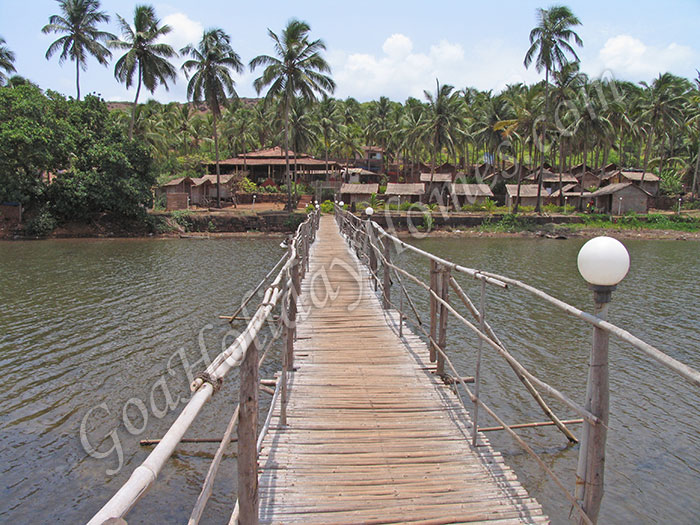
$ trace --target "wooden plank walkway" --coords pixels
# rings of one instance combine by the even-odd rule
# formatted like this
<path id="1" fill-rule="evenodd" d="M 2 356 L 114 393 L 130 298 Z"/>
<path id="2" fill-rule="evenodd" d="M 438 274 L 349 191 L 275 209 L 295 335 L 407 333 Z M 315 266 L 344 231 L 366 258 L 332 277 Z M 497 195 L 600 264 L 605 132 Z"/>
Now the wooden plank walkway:
<path id="1" fill-rule="evenodd" d="M 322 220 L 299 301 L 300 318 L 295 346 L 295 372 L 290 383 L 287 428 L 279 426 L 279 403 L 274 408 L 270 430 L 264 440 L 259 462 L 260 523 L 481 523 L 548 523 L 539 504 L 525 492 L 508 466 L 481 435 L 477 452 L 469 445 L 469 419 L 451 390 L 432 374 L 426 344 L 404 327 L 403 340 L 398 337 L 398 313 L 384 310 L 371 288 L 367 273 L 347 247 L 331 217 L 325 216 Z"/>

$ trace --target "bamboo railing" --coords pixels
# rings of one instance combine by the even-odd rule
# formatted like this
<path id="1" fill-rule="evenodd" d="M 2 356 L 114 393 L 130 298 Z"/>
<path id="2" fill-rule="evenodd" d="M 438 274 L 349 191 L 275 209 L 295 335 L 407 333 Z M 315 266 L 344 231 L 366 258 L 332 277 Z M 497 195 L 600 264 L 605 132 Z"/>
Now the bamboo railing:
<path id="1" fill-rule="evenodd" d="M 605 320 L 605 309 L 589 314 L 520 281 L 490 272 L 460 266 L 406 243 L 385 230 L 370 218 L 362 219 L 336 206 L 336 220 L 342 233 L 360 261 L 366 265 L 375 290 L 380 290 L 384 308 L 397 310 L 399 317 L 399 334 L 402 334 L 404 320 L 411 322 L 423 335 L 429 346 L 431 362 L 435 362 L 435 372 L 447 382 L 461 388 L 471 402 L 471 407 L 467 406 L 459 390 L 455 388 L 458 397 L 466 411 L 472 414 L 472 444 L 476 446 L 479 431 L 505 430 L 547 473 L 576 511 L 578 523 L 596 523 L 603 492 L 603 471 L 608 414 L 607 403 L 607 376 L 602 383 L 589 374 L 585 407 L 576 402 L 557 389 L 533 375 L 510 353 L 486 320 L 487 306 L 487 285 L 497 289 L 518 288 L 594 327 L 594 348 L 591 354 L 591 368 L 598 368 L 596 347 L 605 346 L 605 370 L 607 375 L 607 337 L 611 335 L 631 345 L 699 388 L 700 372 L 672 358 L 660 350 Z M 507 425 L 480 397 L 481 355 L 485 344 L 505 360 L 551 422 L 544 422 Z M 584 422 L 576 476 L 575 493 L 571 493 L 560 479 L 513 429 L 554 425 L 572 442 L 579 441 L 566 425 Z M 467 381 L 456 369 L 446 350 L 447 316 L 453 317 L 472 331 L 478 340 L 472 390 L 467 385 Z M 430 282 L 426 283 L 392 262 L 392 251 L 408 251 L 430 262 Z M 430 311 L 430 324 L 425 326 L 409 293 L 403 283 L 402 277 L 428 292 Z M 473 303 L 456 280 L 453 274 L 464 274 L 480 281 L 480 294 L 478 306 Z M 564 421 L 558 418 L 544 400 L 540 392 L 557 400 L 576 412 L 581 419 Z M 478 427 L 480 408 L 497 422 L 498 427 Z M 470 321 L 457 310 L 455 302 L 447 296 L 451 288 L 474 321 Z M 397 286 L 401 295 L 398 305 L 391 298 L 391 286 Z M 404 297 L 410 306 L 410 312 L 404 308 Z M 604 400 L 598 404 L 592 400 Z"/>
<path id="2" fill-rule="evenodd" d="M 132 473 L 130 477 L 114 495 L 89 521 L 90 525 L 101 524 L 113 518 L 123 518 L 148 490 L 206 403 L 219 388 L 231 368 L 240 367 L 239 402 L 227 427 L 204 481 L 203 487 L 187 524 L 194 525 L 198 523 L 211 493 L 220 462 L 235 429 L 238 435 L 238 500 L 234 514 L 243 523 L 257 523 L 258 509 L 258 497 L 257 464 L 260 445 L 269 426 L 271 411 L 258 436 L 258 393 L 261 387 L 258 371 L 271 345 L 280 337 L 284 337 L 283 369 L 275 385 L 272 407 L 277 396 L 282 395 L 283 421 L 286 416 L 286 392 L 288 376 L 293 367 L 292 351 L 296 322 L 296 301 L 300 291 L 300 284 L 308 267 L 310 251 L 319 223 L 319 211 L 315 210 L 300 225 L 289 243 L 287 253 L 244 300 L 241 307 L 233 316 L 221 316 L 233 321 L 281 264 L 279 271 L 264 291 L 263 298 L 246 327 L 231 345 L 214 359 L 204 372 L 200 373 L 191 384 L 192 396 L 175 421 L 148 456 Z M 271 326 L 272 336 L 264 349 L 259 348 L 261 331 L 266 324 Z M 280 310 L 276 320 L 274 314 L 276 308 Z"/>

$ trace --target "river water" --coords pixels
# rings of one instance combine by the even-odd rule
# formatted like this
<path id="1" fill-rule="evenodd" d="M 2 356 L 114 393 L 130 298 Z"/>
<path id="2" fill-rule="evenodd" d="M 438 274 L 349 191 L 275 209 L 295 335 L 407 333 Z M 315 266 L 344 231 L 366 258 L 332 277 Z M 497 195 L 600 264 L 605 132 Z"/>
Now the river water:
<path id="1" fill-rule="evenodd" d="M 0 522 L 84 522 L 109 499 L 151 449 L 138 446 L 139 439 L 160 437 L 174 420 L 188 393 L 188 372 L 203 370 L 202 353 L 213 356 L 237 334 L 216 316 L 233 312 L 244 293 L 255 285 L 281 256 L 278 238 L 196 240 L 73 240 L 0 243 L 0 373 L 5 380 L 0 396 L 0 474 L 2 478 Z M 611 343 L 611 411 L 606 464 L 606 490 L 600 523 L 698 523 L 700 504 L 700 392 L 627 345 Z M 700 369 L 699 245 L 680 241 L 625 241 L 632 258 L 632 271 L 614 293 L 610 320 L 692 366 Z M 487 288 L 487 318 L 506 345 L 534 374 L 583 403 L 591 331 L 587 326 L 540 303 L 525 292 Z M 486 269 L 524 280 L 578 307 L 591 310 L 591 295 L 575 269 L 576 254 L 583 240 L 471 239 L 415 240 L 420 247 L 467 266 Z M 129 523 L 186 522 L 216 444 L 180 446 L 147 496 L 128 515 Z M 543 420 L 540 411 L 502 359 L 484 349 L 481 392 L 488 403 L 509 423 Z M 569 505 L 537 465 L 503 432 L 488 434 L 494 447 L 502 451 L 529 491 L 542 502 L 555 523 L 567 523 Z M 578 448 L 566 446 L 566 439 L 550 427 L 520 432 L 571 489 Z M 218 437 L 224 432 L 236 398 L 237 376 L 235 370 L 186 437 Z M 225 458 L 203 523 L 220 523 L 228 519 L 235 487 L 235 458 L 230 454 Z M 473 374 L 476 339 L 451 318 L 448 328 L 448 351 L 464 376 Z M 396 259 L 416 274 L 427 276 L 427 265 L 406 253 Z M 272 377 L 280 362 L 275 344 L 260 377 Z M 426 294 L 415 289 L 416 304 L 427 320 Z M 465 277 L 458 278 L 475 301 L 479 286 Z M 563 419 L 577 416 L 553 400 L 550 404 Z M 482 426 L 495 423 L 480 417 Z"/>

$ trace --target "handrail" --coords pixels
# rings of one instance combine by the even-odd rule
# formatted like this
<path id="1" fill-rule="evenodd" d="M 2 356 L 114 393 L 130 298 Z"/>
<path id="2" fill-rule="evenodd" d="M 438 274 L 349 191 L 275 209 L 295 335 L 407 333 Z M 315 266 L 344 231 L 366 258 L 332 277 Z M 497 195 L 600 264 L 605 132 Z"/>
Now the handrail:
<path id="1" fill-rule="evenodd" d="M 391 278 L 390 271 L 394 272 L 401 290 L 413 305 L 399 275 L 404 276 L 427 291 L 431 306 L 430 334 L 425 328 L 415 308 L 416 325 L 426 338 L 430 349 L 430 361 L 437 361 L 435 373 L 442 375 L 445 362 L 455 375 L 453 384 L 460 384 L 474 404 L 473 430 L 475 441 L 477 430 L 477 409 L 480 405 L 493 418 L 541 465 L 559 487 L 580 515 L 581 522 L 592 523 L 596 522 L 602 494 L 602 484 L 596 473 L 602 472 L 607 421 L 607 403 L 593 407 L 590 403 L 593 389 L 601 389 L 598 395 L 607 397 L 607 379 L 600 388 L 590 375 L 585 409 L 529 372 L 509 352 L 484 320 L 485 284 L 490 284 L 502 289 L 516 287 L 529 292 L 569 314 L 593 326 L 595 330 L 593 356 L 605 355 L 605 366 L 607 371 L 607 334 L 611 334 L 630 344 L 696 386 L 700 386 L 700 372 L 674 359 L 658 349 L 606 320 L 604 312 L 598 315 L 589 314 L 523 282 L 494 273 L 460 266 L 409 244 L 389 233 L 370 218 L 364 220 L 336 206 L 336 220 L 347 241 L 356 251 L 359 259 L 367 264 L 370 276 L 381 289 L 385 308 L 395 308 L 399 314 L 399 334 L 404 319 L 413 322 L 403 311 L 403 299 L 399 307 L 390 301 Z M 491 409 L 484 404 L 478 393 L 478 363 L 473 394 L 445 351 L 445 319 L 447 312 L 469 328 L 478 337 L 480 344 L 485 342 L 503 357 L 554 424 L 571 440 L 575 438 L 542 400 L 535 385 L 576 411 L 583 417 L 585 422 L 576 477 L 576 493 L 573 497 L 556 476 L 518 435 Z M 427 284 L 392 262 L 388 247 L 393 244 L 431 261 L 431 284 Z M 481 306 L 479 312 L 451 274 L 451 271 L 467 274 L 481 281 Z M 459 313 L 449 302 L 445 282 L 451 286 L 478 323 L 478 327 Z M 602 332 L 605 338 L 604 354 L 600 354 L 595 342 Z M 377 261 L 384 267 L 384 281 L 380 283 Z M 457 396 L 466 410 L 463 399 L 456 389 Z M 581 489 L 585 483 L 585 494 Z M 604 437 L 590 437 L 594 434 Z"/>
<path id="2" fill-rule="evenodd" d="M 129 478 L 105 505 L 93 516 L 87 525 L 100 525 L 111 518 L 123 518 L 151 486 L 204 405 L 212 396 L 221 381 L 232 368 L 241 365 L 250 346 L 255 343 L 263 325 L 282 296 L 281 286 L 282 280 L 297 264 L 300 252 L 306 249 L 301 262 L 308 256 L 308 247 L 309 237 L 315 237 L 315 230 L 318 226 L 318 210 L 314 210 L 297 228 L 287 260 L 273 281 L 266 289 L 261 303 L 245 329 L 228 348 L 219 354 L 207 369 L 194 380 L 190 387 L 193 392 L 189 402 L 184 406 L 181 413 L 162 438 L 160 442 L 140 465 L 134 470 Z"/>

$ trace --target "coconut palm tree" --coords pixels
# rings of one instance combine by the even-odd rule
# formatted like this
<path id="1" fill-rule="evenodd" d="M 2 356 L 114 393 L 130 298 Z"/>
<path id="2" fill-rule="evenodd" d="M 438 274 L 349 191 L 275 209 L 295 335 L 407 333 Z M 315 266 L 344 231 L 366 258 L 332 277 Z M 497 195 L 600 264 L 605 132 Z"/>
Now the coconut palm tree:
<path id="1" fill-rule="evenodd" d="M 53 15 L 49 17 L 49 23 L 42 28 L 42 33 L 62 33 L 66 34 L 50 44 L 45 56 L 48 61 L 60 48 L 59 64 L 61 64 L 68 58 L 76 63 L 76 78 L 77 100 L 80 100 L 80 70 L 86 71 L 87 67 L 87 59 L 89 55 L 95 57 L 100 64 L 107 66 L 112 53 L 100 42 L 107 42 L 116 38 L 112 33 L 97 30 L 97 24 L 109 22 L 109 16 L 104 12 L 100 10 L 100 2 L 96 0 L 59 0 L 59 5 L 62 15 Z"/>
<path id="2" fill-rule="evenodd" d="M 4 84 L 7 80 L 6 72 L 8 74 L 16 71 L 14 64 L 15 56 L 13 52 L 5 45 L 5 40 L 0 35 L 0 85 Z"/>
<path id="3" fill-rule="evenodd" d="M 121 82 L 126 84 L 127 89 L 133 84 L 135 73 L 137 77 L 137 87 L 128 135 L 130 140 L 133 136 L 133 125 L 142 83 L 151 94 L 160 83 L 168 90 L 168 81 L 176 82 L 177 71 L 167 59 L 178 56 L 175 50 L 169 45 L 162 43 L 157 43 L 157 40 L 171 31 L 170 25 L 160 25 L 160 21 L 156 16 L 154 7 L 145 5 L 137 5 L 134 12 L 134 24 L 133 28 L 122 16 L 116 15 L 125 40 L 112 40 L 108 42 L 111 47 L 127 51 L 115 64 L 115 77 Z"/>
<path id="4" fill-rule="evenodd" d="M 549 109 L 549 80 L 550 72 L 557 70 L 570 62 L 568 54 L 572 56 L 574 61 L 579 62 L 578 56 L 570 43 L 571 40 L 579 46 L 583 45 L 582 39 L 570 28 L 582 24 L 567 6 L 553 6 L 548 9 L 537 8 L 538 25 L 532 29 L 529 36 L 530 46 L 525 56 L 524 64 L 527 69 L 534 60 L 537 72 L 545 71 L 545 101 L 544 124 L 542 132 L 541 146 L 544 151 L 544 139 Z M 541 211 L 541 198 L 543 162 L 541 162 L 538 180 L 538 189 L 536 211 Z"/>
<path id="5" fill-rule="evenodd" d="M 341 115 L 340 115 L 337 102 L 332 98 L 325 95 L 317 107 L 317 123 L 322 132 L 323 144 L 325 155 L 325 166 L 326 176 L 328 173 L 328 163 L 329 151 L 334 135 L 338 133 Z"/>
<path id="6" fill-rule="evenodd" d="M 314 143 L 314 137 L 318 135 L 319 129 L 309 110 L 310 102 L 298 96 L 292 103 L 291 110 L 289 114 L 289 129 L 291 146 L 294 157 L 294 190 L 296 193 L 298 178 L 298 169 L 297 165 L 298 153 L 302 151 L 306 151 Z"/>
<path id="7" fill-rule="evenodd" d="M 268 33 L 274 44 L 276 56 L 262 55 L 255 57 L 249 64 L 252 72 L 259 66 L 266 66 L 262 75 L 253 82 L 258 95 L 265 87 L 269 86 L 265 99 L 267 102 L 275 98 L 280 98 L 284 120 L 284 137 L 286 176 L 288 195 L 288 210 L 293 210 L 289 166 L 289 115 L 294 98 L 298 95 L 307 100 L 315 100 L 315 94 L 332 93 L 335 88 L 335 83 L 326 73 L 330 72 L 330 67 L 320 53 L 327 48 L 321 39 L 310 41 L 308 37 L 310 26 L 305 22 L 293 18 L 279 36 L 268 28 Z"/>
<path id="8" fill-rule="evenodd" d="M 436 78 L 436 90 L 435 95 L 425 90 L 424 93 L 427 102 L 421 126 L 421 135 L 431 149 L 431 178 L 435 170 L 436 159 L 444 147 L 448 149 L 448 153 L 454 153 L 458 135 L 458 131 L 461 127 L 464 118 L 463 107 L 460 100 L 460 93 L 454 90 L 454 86 L 446 85 L 440 85 Z"/>
<path id="9" fill-rule="evenodd" d="M 683 80 L 669 73 L 661 74 L 650 85 L 645 82 L 639 83 L 645 88 L 641 94 L 640 107 L 640 119 L 645 125 L 647 132 L 647 143 L 645 149 L 642 178 L 640 184 L 643 185 L 644 175 L 648 169 L 653 141 L 658 131 L 680 124 L 683 119 L 683 107 L 685 102 Z"/>
<path id="10" fill-rule="evenodd" d="M 243 71 L 243 65 L 238 54 L 234 51 L 230 44 L 230 37 L 220 28 L 205 31 L 197 47 L 189 45 L 181 49 L 180 54 L 191 57 L 182 65 L 182 69 L 189 80 L 187 91 L 187 97 L 197 103 L 204 101 L 212 114 L 217 183 L 217 207 L 221 208 L 220 173 L 220 163 L 217 120 L 221 115 L 221 107 L 227 105 L 229 96 L 237 98 L 235 84 L 230 74 L 231 69 L 239 73 Z"/>

